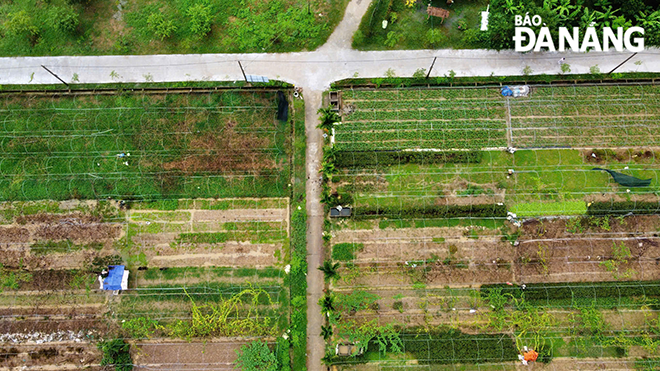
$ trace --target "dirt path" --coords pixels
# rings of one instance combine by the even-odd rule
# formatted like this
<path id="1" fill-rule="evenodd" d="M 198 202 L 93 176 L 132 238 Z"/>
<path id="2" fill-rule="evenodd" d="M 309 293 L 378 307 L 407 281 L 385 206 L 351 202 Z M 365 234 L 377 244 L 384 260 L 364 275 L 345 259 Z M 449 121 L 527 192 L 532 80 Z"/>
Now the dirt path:
<path id="1" fill-rule="evenodd" d="M 308 286 L 307 297 L 307 369 L 311 371 L 321 370 L 322 366 L 321 361 L 325 351 L 325 342 L 320 335 L 323 318 L 318 302 L 323 293 L 324 286 L 323 273 L 317 269 L 322 263 L 324 257 L 322 237 L 323 223 L 323 208 L 320 202 L 321 184 L 319 170 L 322 154 L 323 138 L 320 130 L 316 128 L 319 122 L 317 112 L 322 103 L 322 93 L 318 91 L 305 91 L 305 121 L 307 136 L 307 151 L 306 155 L 307 171 L 306 197 L 308 218 L 307 241 L 307 259 L 308 267 L 307 282 Z"/>

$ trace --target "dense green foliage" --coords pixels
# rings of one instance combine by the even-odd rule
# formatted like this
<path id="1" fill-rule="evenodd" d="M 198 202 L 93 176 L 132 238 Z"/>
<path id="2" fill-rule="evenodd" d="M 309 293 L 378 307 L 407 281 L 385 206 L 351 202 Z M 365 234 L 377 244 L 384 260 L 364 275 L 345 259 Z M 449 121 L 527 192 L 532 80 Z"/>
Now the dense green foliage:
<path id="1" fill-rule="evenodd" d="M 332 259 L 342 261 L 350 261 L 355 259 L 355 253 L 361 251 L 365 246 L 361 243 L 340 243 L 332 246 Z"/>
<path id="2" fill-rule="evenodd" d="M 361 168 L 377 166 L 386 166 L 397 165 L 407 163 L 426 164 L 449 163 L 480 163 L 482 158 L 482 153 L 478 151 L 433 152 L 395 151 L 367 151 L 363 152 L 355 151 L 336 151 L 334 164 L 338 168 Z"/>
<path id="3" fill-rule="evenodd" d="M 490 284 L 482 285 L 480 289 L 482 297 L 487 298 L 492 291 L 501 290 L 503 294 L 518 298 L 524 297 L 526 302 L 534 305 L 558 307 L 572 307 L 581 306 L 586 307 L 594 305 L 600 307 L 614 307 L 621 306 L 622 299 L 660 298 L 660 281 L 626 281 L 621 282 L 584 282 L 527 284 L 524 290 L 519 286 L 511 286 L 504 284 Z"/>
<path id="4" fill-rule="evenodd" d="M 602 1 L 582 1 L 575 3 L 564 0 L 520 0 L 516 1 L 494 0 L 490 4 L 489 30 L 480 35 L 480 44 L 493 49 L 513 49 L 514 21 L 514 15 L 538 15 L 542 17 L 544 27 L 548 27 L 557 46 L 558 28 L 563 27 L 570 29 L 574 27 L 580 27 L 580 41 L 584 35 L 585 29 L 593 22 L 602 41 L 602 27 L 622 27 L 641 26 L 645 28 L 645 45 L 660 45 L 660 10 L 656 1 L 652 0 L 642 0 L 626 1 L 622 0 Z M 541 27 L 531 27 L 537 32 Z"/>
<path id="5" fill-rule="evenodd" d="M 306 363 L 306 344 L 307 309 L 306 305 L 307 285 L 306 276 L 307 272 L 306 225 L 307 218 L 304 201 L 302 202 L 300 210 L 294 209 L 291 219 L 292 230 L 291 243 L 291 269 L 289 277 L 291 288 L 291 301 L 292 305 L 291 324 L 291 343 L 293 346 L 293 361 L 292 365 L 294 370 L 301 370 Z"/>
<path id="6" fill-rule="evenodd" d="M 98 345 L 99 349 L 103 352 L 103 357 L 100 363 L 103 366 L 114 366 L 115 371 L 129 371 L 133 369 L 133 365 L 130 350 L 130 344 L 126 343 L 123 339 L 114 339 L 100 342 Z"/>
<path id="7" fill-rule="evenodd" d="M 155 1 L 139 0 L 126 2 L 120 8 L 115 0 L 78 1 L 74 0 L 17 0 L 0 4 L 0 56 L 27 55 L 127 54 L 250 52 L 282 52 L 316 48 L 323 43 L 343 16 L 346 0 L 314 1 L 298 0 L 291 1 L 275 0 L 271 1 L 251 0 L 240 1 L 226 0 L 195 0 Z"/>
<path id="8" fill-rule="evenodd" d="M 137 93 L 122 93 L 81 98 L 75 95 L 35 97 L 5 97 L 0 105 L 0 120 L 6 123 L 0 131 L 2 142 L 0 189 L 0 200 L 71 199 L 96 199 L 108 197 L 130 199 L 151 199 L 193 197 L 288 196 L 289 168 L 289 154 L 286 148 L 290 126 L 285 122 L 273 127 L 273 118 L 276 112 L 276 92 L 229 91 L 218 93 L 153 95 Z M 271 134 L 263 136 L 264 129 Z"/>
<path id="9" fill-rule="evenodd" d="M 518 352 L 513 340 L 509 335 L 501 334 L 480 334 L 476 335 L 466 334 L 456 330 L 452 330 L 445 332 L 413 334 L 401 334 L 405 352 L 412 353 L 420 364 L 442 364 L 465 363 L 481 363 L 504 362 L 512 361 L 517 359 Z"/>
<path id="10" fill-rule="evenodd" d="M 505 205 L 489 204 L 477 204 L 475 205 L 417 206 L 404 208 L 393 206 L 374 206 L 370 205 L 357 207 L 353 209 L 354 217 L 358 219 L 387 217 L 410 218 L 446 218 L 469 217 L 506 217 L 507 213 L 507 209 Z"/>
<path id="11" fill-rule="evenodd" d="M 236 367 L 243 371 L 277 371 L 281 369 L 278 366 L 278 360 L 273 352 L 268 347 L 267 343 L 259 340 L 256 340 L 248 344 L 242 346 L 240 352 L 236 350 L 238 356 L 236 360 Z"/>
<path id="12" fill-rule="evenodd" d="M 580 27 L 580 41 L 585 29 L 593 22 L 602 41 L 602 27 L 623 27 L 640 26 L 645 28 L 646 45 L 658 45 L 660 41 L 660 10 L 657 0 L 570 1 L 566 0 L 495 0 L 489 3 L 480 1 L 456 2 L 450 6 L 439 0 L 418 3 L 412 8 L 405 8 L 404 1 L 392 0 L 374 0 L 363 18 L 359 28 L 355 35 L 353 45 L 359 49 L 411 49 L 434 48 L 467 48 L 512 49 L 514 45 L 512 38 L 514 34 L 514 15 L 541 15 L 544 28 L 548 27 L 557 46 L 558 27 Z M 426 7 L 429 3 L 434 6 L 450 10 L 450 17 L 443 22 L 440 18 L 426 16 Z M 485 11 L 488 4 L 490 13 L 487 31 L 480 31 L 480 12 Z M 383 29 L 382 20 L 388 20 L 388 27 Z M 538 32 L 539 27 L 533 27 Z"/>
<path id="13" fill-rule="evenodd" d="M 660 213 L 660 204 L 652 202 L 637 201 L 639 202 L 631 201 L 625 202 L 592 202 L 587 208 L 587 215 L 621 215 L 630 213 L 639 214 L 656 214 Z"/>

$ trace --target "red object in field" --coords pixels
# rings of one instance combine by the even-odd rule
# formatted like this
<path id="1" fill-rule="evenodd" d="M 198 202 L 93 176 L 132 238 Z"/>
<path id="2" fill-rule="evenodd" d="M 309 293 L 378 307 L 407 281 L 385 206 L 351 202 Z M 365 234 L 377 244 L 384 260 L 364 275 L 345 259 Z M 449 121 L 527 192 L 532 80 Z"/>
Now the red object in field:
<path id="1" fill-rule="evenodd" d="M 514 285 L 510 282 L 506 282 L 507 285 L 511 286 Z"/>
<path id="2" fill-rule="evenodd" d="M 536 361 L 538 357 L 538 353 L 537 352 L 533 350 L 526 351 L 528 352 L 523 353 L 524 360 L 528 362 L 532 362 Z"/>

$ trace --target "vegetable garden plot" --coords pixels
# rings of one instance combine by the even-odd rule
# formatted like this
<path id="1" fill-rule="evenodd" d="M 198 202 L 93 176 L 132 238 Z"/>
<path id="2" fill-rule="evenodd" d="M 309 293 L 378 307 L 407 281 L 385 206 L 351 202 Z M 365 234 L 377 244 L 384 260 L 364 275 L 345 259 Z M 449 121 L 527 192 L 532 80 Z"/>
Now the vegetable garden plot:
<path id="1" fill-rule="evenodd" d="M 287 147 L 288 124 L 276 121 L 276 92 L 256 92 L 228 91 L 219 93 L 201 93 L 150 95 L 135 93 L 101 96 L 20 96 L 7 94 L 0 97 L 0 149 L 0 170 L 4 178 L 0 179 L 0 199 L 13 200 L 88 198 L 96 199 L 108 197 L 140 199 L 179 198 L 184 197 L 283 196 L 287 193 L 289 154 Z"/>
<path id="2" fill-rule="evenodd" d="M 498 99 L 496 89 L 466 89 L 458 88 L 425 90 L 413 89 L 361 91 L 342 91 L 344 104 L 351 113 L 344 114 L 341 125 L 335 125 L 335 141 L 337 149 L 349 151 L 393 150 L 416 149 L 480 149 L 506 146 L 506 112 L 503 99 Z"/>
<path id="3" fill-rule="evenodd" d="M 406 164 L 361 168 L 341 169 L 332 179 L 332 189 L 337 191 L 339 195 L 348 195 L 356 215 L 360 215 L 362 210 L 380 209 L 378 214 L 391 218 L 423 218 L 429 215 L 412 215 L 409 211 L 415 208 L 455 206 L 474 206 L 472 212 L 448 216 L 503 217 L 502 213 L 495 213 L 496 207 L 477 214 L 477 209 L 502 203 L 512 211 L 523 216 L 584 214 L 587 210 L 587 204 L 596 201 L 645 201 L 658 204 L 654 193 L 658 188 L 660 173 L 654 165 L 655 159 L 652 151 L 638 151 L 606 157 L 602 150 L 584 151 L 562 149 L 558 150 L 540 150 L 521 150 L 512 155 L 503 151 L 484 151 L 479 163 L 436 163 Z M 643 179 L 652 179 L 649 187 L 628 188 L 616 184 L 607 173 L 600 173 L 592 170 L 595 165 L 615 170 Z M 636 153 L 649 153 L 651 157 L 644 158 Z"/>
<path id="4" fill-rule="evenodd" d="M 269 267 L 282 262 L 286 254 L 288 235 L 288 199 L 269 199 L 258 202 L 246 199 L 228 199 L 226 200 L 180 200 L 176 210 L 162 210 L 144 209 L 128 211 L 128 221 L 124 238 L 125 248 L 139 255 L 153 267 L 223 266 L 248 268 Z M 236 208 L 227 209 L 228 204 Z"/>
<path id="5" fill-rule="evenodd" d="M 530 97 L 511 99 L 510 104 L 513 147 L 523 148 L 556 147 L 625 147 L 656 146 L 660 138 L 658 122 L 660 118 L 660 85 L 629 85 L 607 86 L 595 85 L 593 86 L 549 87 L 535 87 Z"/>

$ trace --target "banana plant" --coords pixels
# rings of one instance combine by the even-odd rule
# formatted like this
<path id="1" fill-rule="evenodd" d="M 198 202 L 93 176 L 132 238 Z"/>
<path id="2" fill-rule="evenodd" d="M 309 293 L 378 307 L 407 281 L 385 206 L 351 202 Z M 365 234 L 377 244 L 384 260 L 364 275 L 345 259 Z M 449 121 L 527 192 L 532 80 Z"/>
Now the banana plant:
<path id="1" fill-rule="evenodd" d="M 322 266 L 318 267 L 318 269 L 324 273 L 325 281 L 336 280 L 339 278 L 338 270 L 340 265 L 339 263 L 334 263 L 329 260 L 325 260 Z M 332 301 L 330 298 L 330 303 L 332 303 Z"/>

